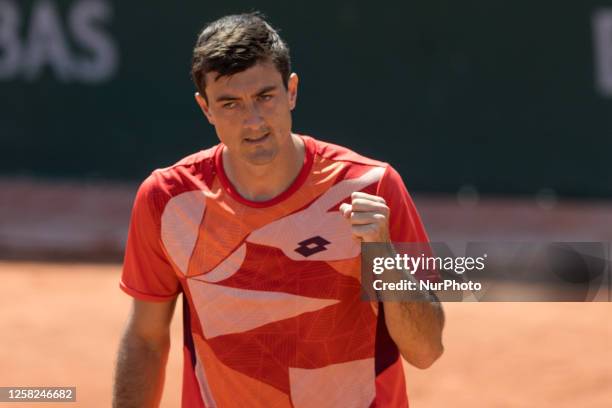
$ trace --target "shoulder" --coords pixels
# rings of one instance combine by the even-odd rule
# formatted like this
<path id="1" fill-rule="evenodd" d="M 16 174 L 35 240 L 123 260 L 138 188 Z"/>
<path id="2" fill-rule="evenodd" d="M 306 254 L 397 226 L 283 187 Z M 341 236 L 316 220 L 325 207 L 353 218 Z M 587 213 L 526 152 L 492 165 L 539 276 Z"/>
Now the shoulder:
<path id="1" fill-rule="evenodd" d="M 327 160 L 347 162 L 361 165 L 379 167 L 386 167 L 390 164 L 367 157 L 356 152 L 346 147 L 316 139 L 310 136 L 302 136 L 308 141 L 313 144 L 316 156 Z"/>
<path id="2" fill-rule="evenodd" d="M 166 180 L 180 179 L 186 177 L 197 177 L 205 179 L 210 175 L 214 175 L 215 157 L 215 153 L 220 145 L 216 145 L 214 146 L 187 156 L 170 166 L 154 170 L 151 175 L 161 181 Z"/>
<path id="3" fill-rule="evenodd" d="M 200 151 L 185 157 L 168 167 L 156 169 L 143 181 L 138 190 L 136 200 L 142 202 L 146 202 L 150 206 L 153 213 L 159 213 L 170 199 L 182 193 L 196 189 L 203 184 L 210 185 L 215 175 L 215 152 L 219 145 L 217 145 L 208 149 Z"/>
<path id="4" fill-rule="evenodd" d="M 346 147 L 316 139 L 309 136 L 303 136 L 306 140 L 314 146 L 315 156 L 315 161 L 319 161 L 324 166 L 331 162 L 342 163 L 344 168 L 342 174 L 343 178 L 351 178 L 360 177 L 368 172 L 370 178 L 374 178 L 378 183 L 378 190 L 395 186 L 403 186 L 402 178 L 392 165 L 386 162 L 368 157 L 358 153 Z"/>

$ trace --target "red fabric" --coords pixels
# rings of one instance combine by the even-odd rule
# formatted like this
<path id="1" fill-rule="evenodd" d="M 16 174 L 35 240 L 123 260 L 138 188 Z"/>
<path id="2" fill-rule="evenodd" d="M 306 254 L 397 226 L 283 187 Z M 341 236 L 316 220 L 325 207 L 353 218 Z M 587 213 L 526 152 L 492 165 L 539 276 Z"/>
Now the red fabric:
<path id="1" fill-rule="evenodd" d="M 189 308 L 185 346 L 183 407 L 202 406 L 203 386 L 218 406 L 293 407 L 304 388 L 293 382 L 298 374 L 324 372 L 328 368 L 378 359 L 376 343 L 398 356 L 396 346 L 387 339 L 377 340 L 378 319 L 370 304 L 360 300 L 359 254 L 326 261 L 299 255 L 301 230 L 313 229 L 313 238 L 329 242 L 321 247 L 324 255 L 336 245 L 350 251 L 350 235 L 339 242 L 335 237 L 345 232 L 335 230 L 320 220 L 326 217 L 336 222 L 338 204 L 350 200 L 350 192 L 326 201 L 328 208 L 318 208 L 316 203 L 337 186 L 381 174 L 379 178 L 361 185 L 360 190 L 383 197 L 391 209 L 390 226 L 392 240 L 400 242 L 427 242 L 427 237 L 419 216 L 399 174 L 388 164 L 363 157 L 343 147 L 303 137 L 307 151 L 302 170 L 291 187 L 277 197 L 264 203 L 253 202 L 240 197 L 224 174 L 220 157 L 221 145 L 189 156 L 173 166 L 155 171 L 142 184 L 135 199 L 120 287 L 129 295 L 145 301 L 167 301 L 183 291 Z M 401 361 L 398 357 L 376 376 L 372 365 L 373 407 L 402 407 L 408 405 Z M 272 311 L 278 318 L 239 305 L 253 305 L 253 299 L 267 298 L 277 302 L 278 296 L 294 299 L 280 304 L 299 307 L 303 300 L 323 304 L 293 315 L 283 310 Z M 181 242 L 184 226 L 181 222 L 195 224 L 197 236 L 184 240 L 193 244 L 187 257 L 176 255 L 176 242 Z M 194 193 L 195 207 L 183 208 L 166 218 L 167 203 L 184 193 Z M 282 220 L 306 214 L 278 233 L 267 233 L 263 243 L 254 238 L 273 225 L 283 225 Z M 173 221 L 166 229 L 171 236 L 176 231 L 176 240 L 169 246 L 161 232 L 163 222 Z M 209 292 L 218 296 L 218 308 L 205 306 L 216 300 L 205 298 Z M 191 219 L 198 204 L 204 208 L 201 219 Z M 220 280 L 206 280 L 214 273 L 229 275 Z M 311 392 L 324 394 L 325 383 Z M 224 261 L 234 257 L 238 259 L 225 268 Z M 226 315 L 210 316 L 217 310 L 225 310 Z M 197 380 L 196 369 L 205 380 Z M 204 314 L 196 305 L 207 308 Z M 237 261 L 236 270 L 228 270 Z"/>
<path id="2" fill-rule="evenodd" d="M 401 408 L 408 407 L 408 399 L 406 393 L 406 385 L 403 372 L 403 367 L 401 358 L 397 358 L 396 362 L 376 377 L 376 381 L 377 397 L 372 407 L 383 408 Z"/>
<path id="3" fill-rule="evenodd" d="M 124 262 L 124 272 L 119 286 L 127 293 L 136 298 L 147 301 L 165 301 L 174 298 L 180 291 L 179 281 L 162 247 L 160 235 L 160 211 L 170 198 L 165 196 L 158 190 L 159 182 L 155 175 L 151 175 L 142 184 L 137 193 L 132 211 Z"/>

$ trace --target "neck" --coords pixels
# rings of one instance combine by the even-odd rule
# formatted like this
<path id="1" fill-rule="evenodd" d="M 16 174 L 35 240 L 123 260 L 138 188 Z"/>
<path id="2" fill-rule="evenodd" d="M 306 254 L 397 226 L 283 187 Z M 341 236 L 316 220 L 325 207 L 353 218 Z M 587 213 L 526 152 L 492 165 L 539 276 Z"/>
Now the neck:
<path id="1" fill-rule="evenodd" d="M 228 154 L 227 149 L 223 149 L 223 168 L 228 179 L 241 196 L 252 201 L 267 201 L 277 196 L 289 188 L 300 172 L 304 160 L 305 152 L 304 141 L 293 133 L 290 142 L 278 152 L 277 157 L 270 163 L 263 165 L 253 165 L 243 162 L 239 163 Z"/>

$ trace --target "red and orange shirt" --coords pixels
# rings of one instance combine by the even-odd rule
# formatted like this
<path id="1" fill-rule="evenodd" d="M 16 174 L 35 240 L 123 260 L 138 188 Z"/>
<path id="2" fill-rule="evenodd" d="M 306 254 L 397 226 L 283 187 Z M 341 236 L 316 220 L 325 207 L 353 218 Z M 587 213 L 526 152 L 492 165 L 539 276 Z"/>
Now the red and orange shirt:
<path id="1" fill-rule="evenodd" d="M 356 191 L 383 196 L 390 208 L 391 240 L 398 242 L 427 242 L 427 237 L 414 205 L 398 173 L 388 164 L 366 158 L 342 147 L 302 136 L 306 152 L 301 171 L 291 186 L 276 198 L 263 202 L 249 201 L 239 195 L 224 174 L 220 145 L 187 157 L 171 167 L 154 171 L 140 187 L 134 204 L 120 288 L 135 298 L 147 301 L 169 301 L 182 292 L 184 304 L 184 352 L 183 407 L 345 408 L 372 407 L 406 407 L 408 403 L 400 355 L 385 326 L 383 308 L 376 303 L 360 300 L 360 241 L 352 236 L 350 226 L 337 209 Z"/>

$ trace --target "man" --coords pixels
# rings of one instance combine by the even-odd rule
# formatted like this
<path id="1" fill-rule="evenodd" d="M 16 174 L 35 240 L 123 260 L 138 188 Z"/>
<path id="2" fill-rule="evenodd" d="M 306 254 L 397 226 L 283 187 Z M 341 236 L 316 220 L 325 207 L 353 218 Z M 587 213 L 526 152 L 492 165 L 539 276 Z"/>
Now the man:
<path id="1" fill-rule="evenodd" d="M 120 346 L 114 392 L 114 407 L 146 407 L 159 405 L 169 344 L 169 326 L 177 295 L 183 292 L 185 337 L 184 342 L 183 407 L 403 407 L 408 405 L 400 354 L 415 367 L 428 368 L 441 354 L 442 309 L 437 301 L 372 303 L 360 300 L 360 242 L 425 242 L 427 238 L 415 208 L 399 176 L 388 164 L 363 157 L 344 148 L 292 133 L 291 113 L 297 102 L 298 76 L 291 72 L 288 48 L 279 36 L 257 13 L 224 17 L 207 26 L 200 35 L 194 50 L 192 73 L 197 90 L 196 99 L 206 118 L 215 128 L 221 144 L 185 158 L 173 166 L 155 171 L 140 186 L 134 205 L 121 284 L 123 290 L 134 297 L 132 313 Z"/>

